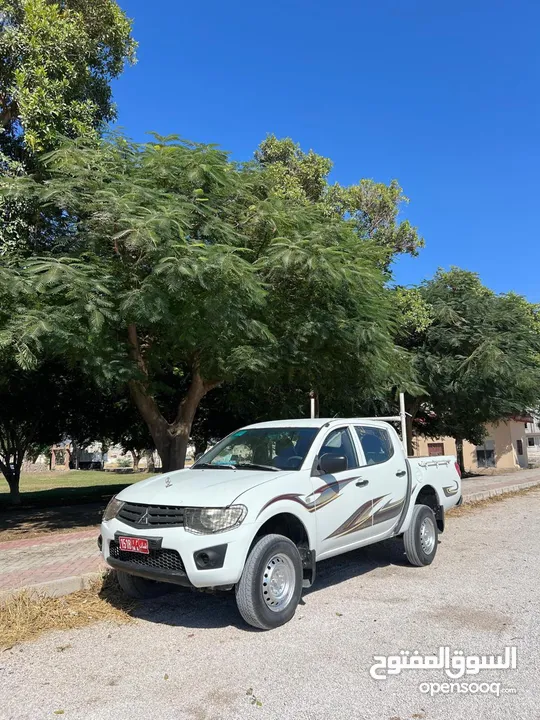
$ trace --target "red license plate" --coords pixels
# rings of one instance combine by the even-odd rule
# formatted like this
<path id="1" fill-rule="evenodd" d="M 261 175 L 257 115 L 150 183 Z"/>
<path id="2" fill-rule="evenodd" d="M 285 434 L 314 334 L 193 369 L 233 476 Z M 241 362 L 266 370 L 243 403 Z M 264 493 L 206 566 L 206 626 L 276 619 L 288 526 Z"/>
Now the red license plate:
<path id="1" fill-rule="evenodd" d="M 120 550 L 130 552 L 146 554 L 149 554 L 149 548 L 148 539 L 143 538 L 131 537 L 119 537 L 119 542 Z"/>

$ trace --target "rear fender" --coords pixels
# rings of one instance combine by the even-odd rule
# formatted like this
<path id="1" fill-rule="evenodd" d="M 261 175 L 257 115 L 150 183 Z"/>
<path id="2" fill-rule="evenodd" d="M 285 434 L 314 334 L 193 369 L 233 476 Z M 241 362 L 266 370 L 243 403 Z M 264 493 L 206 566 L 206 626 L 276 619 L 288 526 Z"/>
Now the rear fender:
<path id="1" fill-rule="evenodd" d="M 444 509 L 441 504 L 441 500 L 437 491 L 432 485 L 418 483 L 412 488 L 408 507 L 402 524 L 396 534 L 403 534 L 409 527 L 414 507 L 418 502 L 421 492 L 427 490 L 434 494 L 434 498 L 435 502 L 432 508 L 436 516 L 438 528 L 442 532 L 444 529 Z M 441 510 L 443 514 L 441 518 L 437 517 Z"/>

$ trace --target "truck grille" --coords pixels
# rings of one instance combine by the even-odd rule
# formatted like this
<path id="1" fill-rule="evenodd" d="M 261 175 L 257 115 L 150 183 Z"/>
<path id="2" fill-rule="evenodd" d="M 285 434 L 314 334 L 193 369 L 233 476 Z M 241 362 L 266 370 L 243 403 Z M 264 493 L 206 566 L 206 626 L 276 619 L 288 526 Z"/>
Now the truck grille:
<path id="1" fill-rule="evenodd" d="M 140 504 L 125 502 L 118 514 L 117 518 L 127 525 L 138 528 L 152 528 L 179 527 L 183 526 L 184 516 L 184 507 L 178 507 Z"/>
<path id="2" fill-rule="evenodd" d="M 120 550 L 118 543 L 112 540 L 109 545 L 109 552 L 111 557 L 133 567 L 144 567 L 185 573 L 184 564 L 179 554 L 176 550 L 168 549 L 150 549 L 149 554 L 142 554 L 124 551 Z"/>

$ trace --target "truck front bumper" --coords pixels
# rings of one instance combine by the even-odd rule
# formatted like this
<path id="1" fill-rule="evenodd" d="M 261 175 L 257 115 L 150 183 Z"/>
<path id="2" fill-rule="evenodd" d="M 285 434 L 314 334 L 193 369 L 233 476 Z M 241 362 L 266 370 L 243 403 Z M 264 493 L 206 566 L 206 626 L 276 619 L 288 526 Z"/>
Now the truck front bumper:
<path id="1" fill-rule="evenodd" d="M 255 529 L 253 524 L 244 524 L 228 532 L 204 535 L 197 535 L 187 532 L 182 527 L 141 530 L 133 528 L 117 520 L 117 518 L 101 524 L 101 548 L 104 559 L 112 568 L 153 580 L 198 588 L 228 586 L 236 584 L 240 578 Z M 142 554 L 119 550 L 118 536 L 146 538 L 149 542 L 149 554 Z"/>

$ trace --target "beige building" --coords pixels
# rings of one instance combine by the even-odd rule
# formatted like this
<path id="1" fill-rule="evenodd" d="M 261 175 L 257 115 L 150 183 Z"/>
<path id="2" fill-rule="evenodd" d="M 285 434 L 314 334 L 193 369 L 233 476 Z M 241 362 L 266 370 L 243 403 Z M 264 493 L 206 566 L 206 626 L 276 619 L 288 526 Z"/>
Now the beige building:
<path id="1" fill-rule="evenodd" d="M 481 446 L 476 446 L 466 441 L 463 444 L 463 451 L 465 470 L 469 472 L 478 471 L 486 473 L 517 470 L 540 464 L 540 424 L 530 416 L 519 417 L 494 425 L 487 426 L 487 434 Z M 456 447 L 455 440 L 449 437 L 435 438 L 416 437 L 414 441 L 415 450 L 414 456 L 434 456 L 447 454 L 456 455 Z"/>
<path id="2" fill-rule="evenodd" d="M 526 448 L 529 464 L 540 466 L 540 416 L 534 415 L 529 418 L 525 425 Z"/>

